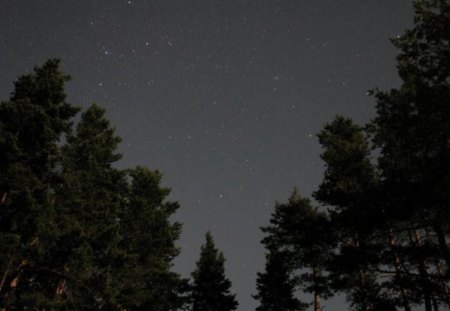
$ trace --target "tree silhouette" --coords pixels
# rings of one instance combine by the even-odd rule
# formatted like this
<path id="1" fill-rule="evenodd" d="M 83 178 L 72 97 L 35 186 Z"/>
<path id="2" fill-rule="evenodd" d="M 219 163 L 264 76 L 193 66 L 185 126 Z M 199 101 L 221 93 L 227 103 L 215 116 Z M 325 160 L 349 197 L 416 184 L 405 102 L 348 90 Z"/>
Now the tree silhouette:
<path id="1" fill-rule="evenodd" d="M 201 247 L 200 258 L 197 262 L 197 268 L 192 274 L 193 279 L 192 292 L 192 311 L 223 311 L 236 310 L 238 304 L 235 299 L 235 295 L 230 293 L 231 283 L 225 276 L 224 264 L 225 260 L 223 254 L 215 247 L 212 235 L 209 231 L 206 235 L 206 243 Z"/>
<path id="2" fill-rule="evenodd" d="M 15 83 L 15 89 L 9 101 L 1 103 L 0 108 L 0 266 L 1 275 L 0 292 L 1 305 L 7 308 L 13 305 L 20 308 L 37 303 L 50 306 L 50 301 L 59 282 L 59 273 L 62 273 L 63 265 L 61 261 L 53 261 L 54 267 L 47 264 L 53 259 L 48 252 L 55 242 L 54 229 L 56 225 L 52 222 L 56 216 L 54 188 L 58 183 L 58 175 L 57 164 L 60 158 L 58 145 L 62 136 L 70 131 L 71 119 L 79 110 L 65 101 L 64 85 L 70 78 L 59 71 L 59 60 L 50 60 L 40 67 L 36 67 L 32 73 L 20 77 Z"/>
<path id="3" fill-rule="evenodd" d="M 122 157 L 116 152 L 120 139 L 105 116 L 105 110 L 94 104 L 85 111 L 72 132 L 72 121 L 79 109 L 65 102 L 64 83 L 70 78 L 59 71 L 59 60 L 50 60 L 41 67 L 36 67 L 33 73 L 20 77 L 10 100 L 0 104 L 0 259 L 0 303 L 5 310 L 20 310 L 24 309 L 47 310 L 177 310 L 185 303 L 181 291 L 184 283 L 177 274 L 171 271 L 172 261 L 179 251 L 174 244 L 180 233 L 181 225 L 169 220 L 179 207 L 177 203 L 165 201 L 170 189 L 160 187 L 161 174 L 143 167 L 127 170 L 118 170 L 113 164 Z"/>
<path id="4" fill-rule="evenodd" d="M 329 287 L 326 269 L 326 265 L 333 242 L 332 232 L 329 228 L 329 222 L 326 214 L 318 210 L 318 208 L 312 206 L 309 199 L 301 197 L 295 188 L 287 203 L 283 204 L 277 204 L 270 220 L 270 226 L 261 229 L 266 235 L 262 242 L 270 252 L 277 252 L 284 253 L 291 265 L 291 271 L 300 271 L 298 277 L 299 286 L 307 293 L 312 293 L 314 297 L 313 302 L 315 311 L 320 311 L 320 301 L 321 297 L 327 297 L 332 294 Z"/>
<path id="5" fill-rule="evenodd" d="M 253 297 L 258 300 L 259 300 L 260 304 L 256 309 L 256 311 L 297 311 L 306 310 L 308 305 L 306 303 L 302 303 L 299 299 L 295 297 L 295 293 L 297 281 L 292 275 L 291 268 L 288 261 L 289 260 L 284 253 L 269 253 L 266 257 L 265 273 L 258 273 L 257 278 L 257 285 L 256 285 L 258 293 Z"/>
<path id="6" fill-rule="evenodd" d="M 375 143 L 380 150 L 379 166 L 381 171 L 381 186 L 384 194 L 381 199 L 390 212 L 386 216 L 386 221 L 393 225 L 397 250 L 402 253 L 409 272 L 415 272 L 408 280 L 409 285 L 415 290 L 415 299 L 425 304 L 426 310 L 432 310 L 433 301 L 440 300 L 450 306 L 448 283 L 449 278 L 450 254 L 447 240 L 450 233 L 450 214 L 448 208 L 450 184 L 448 183 L 450 172 L 447 164 L 450 159 L 450 129 L 448 121 L 450 116 L 450 72 L 449 68 L 450 50 L 448 43 L 450 39 L 450 5 L 449 1 L 431 0 L 415 1 L 415 26 L 392 41 L 400 51 L 397 57 L 399 75 L 403 82 L 399 88 L 384 92 L 378 90 L 374 91 L 377 101 L 377 114 L 372 123 Z M 397 281 L 405 283 L 405 276 Z"/>

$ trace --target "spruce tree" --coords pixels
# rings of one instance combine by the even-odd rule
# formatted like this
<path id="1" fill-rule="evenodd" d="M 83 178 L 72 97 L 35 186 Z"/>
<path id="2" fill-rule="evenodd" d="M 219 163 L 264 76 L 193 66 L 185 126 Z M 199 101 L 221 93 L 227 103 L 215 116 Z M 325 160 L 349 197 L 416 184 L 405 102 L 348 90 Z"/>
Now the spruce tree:
<path id="1" fill-rule="evenodd" d="M 307 310 L 307 304 L 300 301 L 295 295 L 297 281 L 293 275 L 287 257 L 285 253 L 274 252 L 266 254 L 266 260 L 265 273 L 257 273 L 257 283 L 256 285 L 258 293 L 253 297 L 258 300 L 259 300 L 260 304 L 256 309 L 256 311 L 298 311 Z"/>
<path id="2" fill-rule="evenodd" d="M 118 298 L 122 307 L 131 310 L 153 310 L 157 311 L 178 310 L 184 302 L 180 295 L 180 290 L 183 283 L 178 274 L 171 271 L 173 260 L 178 254 L 179 250 L 175 243 L 181 233 L 181 224 L 170 219 L 179 207 L 178 203 L 166 200 L 171 190 L 160 185 L 162 176 L 159 171 L 152 171 L 144 167 L 139 167 L 127 171 L 129 182 L 127 197 L 127 203 L 120 217 L 121 221 L 121 241 L 119 245 L 125 256 L 123 262 L 124 266 L 120 272 L 121 276 L 121 292 Z"/>
<path id="3" fill-rule="evenodd" d="M 200 258 L 197 262 L 197 268 L 192 274 L 193 279 L 192 292 L 192 311 L 225 311 L 236 310 L 238 305 L 234 294 L 230 293 L 231 283 L 225 276 L 225 270 L 224 265 L 225 259 L 222 253 L 215 247 L 212 235 L 208 232 L 206 235 L 206 243 L 201 247 Z"/>
<path id="4" fill-rule="evenodd" d="M 120 159 L 121 155 L 117 153 L 117 147 L 121 140 L 115 133 L 105 115 L 105 109 L 93 104 L 82 114 L 80 122 L 77 124 L 75 133 L 67 138 L 67 143 L 63 148 L 62 178 L 63 183 L 57 194 L 59 211 L 63 216 L 68 218 L 63 224 L 70 229 L 77 223 L 77 239 L 71 239 L 80 243 L 72 246 L 73 253 L 68 263 L 68 270 L 77 274 L 78 284 L 67 282 L 67 289 L 78 303 L 94 306 L 98 309 L 117 309 L 116 297 L 120 291 L 120 282 L 116 276 L 116 266 L 119 254 L 118 244 L 120 239 L 120 214 L 125 202 L 126 184 L 125 173 L 113 168 L 113 163 Z M 83 287 L 78 286 L 83 283 Z"/>
<path id="5" fill-rule="evenodd" d="M 321 298 L 326 298 L 333 294 L 327 277 L 326 264 L 330 256 L 330 252 L 333 248 L 334 238 L 327 215 L 316 207 L 313 207 L 310 200 L 299 195 L 295 188 L 287 203 L 279 204 L 278 202 L 275 207 L 275 211 L 272 215 L 270 221 L 270 225 L 261 229 L 267 236 L 261 241 L 270 252 L 283 252 L 288 256 L 292 271 L 298 271 L 299 288 L 305 292 L 313 294 L 313 299 L 314 311 L 320 311 L 321 307 Z"/>
<path id="6" fill-rule="evenodd" d="M 58 229 L 53 222 L 56 216 L 54 188 L 59 184 L 58 164 L 60 157 L 58 145 L 63 135 L 70 131 L 71 119 L 79 109 L 66 102 L 64 85 L 70 78 L 59 70 L 59 60 L 52 59 L 40 67 L 36 67 L 32 73 L 21 76 L 15 83 L 15 88 L 9 101 L 0 104 L 0 190 L 0 271 L 2 278 L 0 284 L 0 293 L 1 305 L 6 308 L 13 307 L 21 309 L 34 306 L 51 307 L 54 294 L 58 287 L 60 276 L 63 272 L 63 262 L 56 260 L 50 267 L 49 263 L 57 258 L 47 251 L 55 244 L 55 236 L 59 234 Z"/>
<path id="7" fill-rule="evenodd" d="M 65 102 L 64 84 L 69 78 L 59 70 L 59 60 L 50 60 L 30 74 L 20 77 L 9 101 L 0 103 L 0 229 L 0 305 L 6 310 L 161 310 L 176 310 L 183 306 L 182 291 L 187 283 L 171 270 L 172 261 L 179 251 L 174 244 L 180 233 L 181 225 L 169 219 L 178 208 L 178 203 L 165 201 L 169 190 L 160 186 L 161 173 L 141 167 L 131 170 L 118 170 L 113 164 L 122 157 L 116 152 L 120 139 L 105 116 L 105 110 L 94 104 L 86 109 L 72 134 L 71 121 L 79 109 Z"/>

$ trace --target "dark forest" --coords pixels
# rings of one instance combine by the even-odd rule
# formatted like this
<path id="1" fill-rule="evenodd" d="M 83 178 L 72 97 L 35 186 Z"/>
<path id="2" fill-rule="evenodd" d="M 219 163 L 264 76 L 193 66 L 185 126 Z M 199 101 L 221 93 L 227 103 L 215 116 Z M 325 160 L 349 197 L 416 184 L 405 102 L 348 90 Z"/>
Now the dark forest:
<path id="1" fill-rule="evenodd" d="M 265 237 L 261 242 L 266 250 L 266 267 L 257 275 L 254 298 L 258 301 L 257 311 L 333 310 L 326 300 L 337 295 L 345 295 L 349 310 L 372 311 L 450 310 L 450 31 L 450 2 L 446 0 L 424 0 L 415 2 L 414 26 L 390 41 L 397 49 L 397 68 L 401 86 L 386 91 L 375 88 L 369 92 L 376 103 L 374 119 L 364 125 L 342 115 L 325 124 L 317 137 L 322 148 L 321 159 L 325 165 L 325 172 L 317 189 L 310 198 L 303 196 L 300 189 L 293 189 L 290 198 L 276 204 L 268 225 L 261 228 Z M 72 78 L 62 71 L 60 59 L 51 59 L 16 80 L 10 98 L 0 104 L 0 306 L 2 310 L 152 310 L 230 311 L 238 309 L 238 303 L 225 270 L 226 256 L 216 247 L 212 232 L 207 232 L 191 278 L 184 278 L 173 270 L 173 262 L 180 252 L 177 242 L 183 226 L 172 217 L 183 204 L 169 200 L 170 189 L 162 185 L 162 172 L 142 166 L 120 169 L 115 165 L 121 158 L 118 148 L 121 139 L 105 115 L 106 110 L 96 103 L 84 110 L 66 101 L 65 85 Z"/>

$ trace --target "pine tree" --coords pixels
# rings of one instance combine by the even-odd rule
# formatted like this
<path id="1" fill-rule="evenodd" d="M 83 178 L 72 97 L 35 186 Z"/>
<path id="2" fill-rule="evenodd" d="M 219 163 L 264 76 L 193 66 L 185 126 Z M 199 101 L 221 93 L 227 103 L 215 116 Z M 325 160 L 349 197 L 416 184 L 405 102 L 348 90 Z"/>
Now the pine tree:
<path id="1" fill-rule="evenodd" d="M 450 114 L 450 72 L 449 68 L 450 48 L 447 43 L 450 39 L 450 5 L 448 1 L 429 0 L 416 2 L 415 27 L 393 41 L 395 46 L 401 50 L 398 56 L 398 70 L 403 82 L 400 88 L 385 92 L 375 91 L 377 102 L 377 116 L 374 120 L 375 134 L 375 141 L 381 149 L 380 166 L 382 170 L 384 184 L 392 189 L 392 196 L 399 198 L 407 198 L 409 202 L 398 202 L 398 219 L 416 217 L 425 220 L 435 231 L 440 244 L 443 258 L 450 267 L 450 254 L 442 236 L 448 228 L 449 220 L 447 210 L 441 202 L 448 202 L 449 185 L 447 181 L 450 174 L 447 163 L 450 155 L 448 140 L 450 136 L 448 121 Z"/>
<path id="2" fill-rule="evenodd" d="M 352 120 L 338 115 L 333 121 L 325 125 L 319 135 L 319 140 L 324 150 L 321 156 L 325 163 L 326 168 L 323 180 L 314 195 L 317 200 L 328 207 L 332 225 L 338 237 L 337 248 L 329 264 L 329 268 L 335 289 L 339 291 L 346 291 L 348 299 L 357 310 L 373 310 L 375 306 L 383 295 L 377 282 L 377 274 L 373 272 L 372 266 L 378 266 L 377 254 L 382 248 L 374 237 L 379 234 L 378 230 L 384 216 L 373 203 L 377 193 L 378 180 L 374 166 L 370 160 L 370 146 L 367 135 L 361 126 L 354 124 Z"/>
<path id="3" fill-rule="evenodd" d="M 377 115 L 373 121 L 375 141 L 381 152 L 379 166 L 382 172 L 382 188 L 385 194 L 383 198 L 384 204 L 390 211 L 387 220 L 394 224 L 405 242 L 397 247 L 403 252 L 409 265 L 408 270 L 413 269 L 416 273 L 414 288 L 418 287 L 423 289 L 416 293 L 416 300 L 424 303 L 427 311 L 432 309 L 433 299 L 437 297 L 450 307 L 448 280 L 450 261 L 450 253 L 448 241 L 450 234 L 450 215 L 448 207 L 450 188 L 450 172 L 448 164 L 450 159 L 450 129 L 448 121 L 450 117 L 450 47 L 448 43 L 450 39 L 450 3 L 446 0 L 422 0 L 415 2 L 415 10 L 414 27 L 392 41 L 400 51 L 397 58 L 399 75 L 402 80 L 400 88 L 384 92 L 378 90 L 374 91 L 377 101 Z"/>
<path id="4" fill-rule="evenodd" d="M 225 259 L 222 253 L 215 247 L 212 235 L 208 232 L 206 235 L 206 242 L 201 249 L 200 258 L 197 263 L 197 268 L 192 274 L 193 279 L 192 292 L 192 311 L 225 311 L 236 310 L 238 304 L 235 298 L 235 295 L 230 293 L 231 283 L 225 276 L 225 270 L 224 265 Z"/>
<path id="5" fill-rule="evenodd" d="M 397 58 L 400 77 L 402 81 L 402 87 L 385 92 L 374 90 L 377 101 L 377 115 L 367 128 L 373 136 L 370 144 L 364 128 L 354 124 L 351 120 L 340 117 L 326 125 L 319 138 L 325 150 L 321 158 L 327 163 L 324 179 L 314 197 L 328 208 L 328 214 L 318 215 L 308 202 L 293 198 L 286 204 L 277 204 L 270 226 L 262 229 L 268 234 L 263 241 L 269 251 L 285 252 L 293 264 L 292 269 L 300 269 L 299 287 L 303 286 L 303 290 L 317 293 L 317 289 L 346 292 L 353 308 L 357 310 L 395 310 L 398 306 L 410 311 L 413 305 L 424 305 L 426 311 L 437 310 L 442 303 L 450 308 L 449 282 L 450 250 L 448 241 L 450 234 L 449 201 L 450 181 L 450 126 L 450 84 L 450 4 L 448 0 L 417 0 L 415 4 L 415 26 L 392 41 L 401 50 Z M 370 154 L 371 142 L 380 154 L 377 169 L 371 163 Z M 313 272 L 319 266 L 319 275 Z"/>
<path id="6" fill-rule="evenodd" d="M 257 288 L 258 294 L 253 297 L 258 300 L 259 300 L 260 304 L 256 309 L 256 311 L 298 311 L 307 310 L 307 304 L 303 303 L 295 297 L 295 293 L 297 280 L 292 276 L 292 272 L 286 254 L 282 253 L 267 253 L 266 260 L 265 273 L 257 273 Z"/>

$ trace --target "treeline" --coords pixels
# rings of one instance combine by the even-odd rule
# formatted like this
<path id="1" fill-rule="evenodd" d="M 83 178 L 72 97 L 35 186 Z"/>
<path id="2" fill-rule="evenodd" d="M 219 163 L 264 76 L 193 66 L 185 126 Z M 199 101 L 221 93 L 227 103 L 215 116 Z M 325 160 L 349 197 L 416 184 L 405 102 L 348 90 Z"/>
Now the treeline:
<path id="1" fill-rule="evenodd" d="M 338 294 L 345 294 L 352 310 L 371 311 L 409 310 L 422 305 L 426 311 L 450 310 L 450 253 L 448 240 L 450 231 L 450 2 L 446 0 L 421 0 L 415 2 L 415 27 L 392 41 L 399 50 L 398 71 L 402 82 L 400 88 L 387 91 L 372 90 L 377 102 L 375 118 L 366 125 L 355 124 L 351 119 L 339 116 L 325 126 L 318 136 L 323 149 L 321 156 L 326 166 L 324 177 L 313 197 L 318 206 L 295 190 L 286 203 L 277 203 L 262 242 L 267 250 L 265 272 L 258 273 L 255 298 L 259 301 L 258 311 L 322 310 L 324 300 Z M 94 104 L 84 111 L 67 102 L 63 86 L 70 78 L 60 71 L 58 60 L 50 60 L 30 73 L 19 77 L 9 100 L 0 104 L 0 306 L 2 310 L 169 310 L 224 311 L 236 310 L 238 305 L 224 270 L 225 256 L 215 247 L 212 235 L 208 233 L 191 279 L 184 279 L 172 270 L 174 258 L 179 254 L 176 242 L 181 232 L 181 224 L 171 219 L 180 205 L 167 199 L 170 189 L 161 186 L 161 173 L 142 166 L 121 170 L 113 165 L 121 157 L 117 150 L 120 139 L 105 116 L 105 110 Z M 310 301 L 300 301 L 300 293 L 310 294 Z"/>
<path id="2" fill-rule="evenodd" d="M 198 311 L 211 309 L 208 304 L 213 297 L 215 304 L 223 305 L 227 309 L 215 308 L 213 310 L 234 310 L 237 304 L 230 290 L 231 284 L 225 277 L 223 269 L 224 257 L 215 247 L 211 235 L 207 233 L 207 239 L 191 283 L 172 271 L 172 260 L 180 253 L 175 243 L 181 233 L 181 224 L 170 220 L 179 207 L 178 203 L 166 200 L 170 190 L 161 186 L 161 174 L 142 166 L 121 171 L 112 165 L 121 158 L 116 149 L 121 140 L 105 117 L 105 110 L 94 104 L 81 114 L 79 122 L 74 126 L 74 118 L 80 109 L 66 102 L 63 85 L 70 79 L 59 70 L 59 60 L 49 60 L 41 67 L 35 68 L 33 73 L 19 77 L 9 101 L 0 103 L 0 310 L 169 310 L 190 309 Z M 216 290 L 215 297 L 206 294 L 211 287 Z"/>
<path id="3" fill-rule="evenodd" d="M 325 126 L 318 135 L 322 150 L 321 157 L 326 167 L 323 179 L 313 197 L 321 206 L 315 206 L 310 199 L 302 197 L 295 189 L 286 203 L 277 204 L 268 226 L 261 229 L 266 234 L 262 242 L 267 250 L 266 272 L 258 274 L 256 298 L 261 302 L 258 311 L 305 310 L 312 304 L 314 311 L 321 311 L 321 299 L 326 299 L 336 294 L 344 294 L 352 310 L 371 311 L 410 310 L 419 306 L 427 311 L 450 310 L 450 253 L 448 240 L 450 233 L 450 2 L 446 0 L 422 0 L 415 2 L 415 27 L 392 41 L 399 50 L 397 67 L 402 82 L 400 88 L 387 91 L 374 90 L 370 93 L 376 98 L 376 117 L 365 125 L 355 124 L 351 119 L 339 116 Z M 306 303 L 299 300 L 298 292 L 310 294 L 312 299 Z"/>

